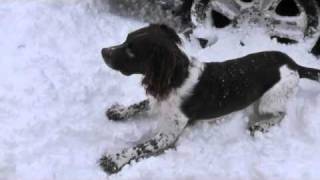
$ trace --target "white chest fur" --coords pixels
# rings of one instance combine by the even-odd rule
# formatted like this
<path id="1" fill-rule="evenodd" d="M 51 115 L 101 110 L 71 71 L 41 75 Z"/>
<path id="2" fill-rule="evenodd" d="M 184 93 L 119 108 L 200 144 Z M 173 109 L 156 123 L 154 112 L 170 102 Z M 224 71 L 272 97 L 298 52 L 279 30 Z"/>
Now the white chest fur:
<path id="1" fill-rule="evenodd" d="M 152 109 L 153 109 L 155 113 L 159 113 L 162 115 L 169 116 L 181 114 L 182 115 L 180 108 L 183 98 L 188 97 L 199 80 L 204 68 L 204 63 L 192 59 L 190 61 L 189 74 L 187 78 L 179 88 L 173 90 L 165 100 L 159 101 L 154 98 L 150 98 Z"/>

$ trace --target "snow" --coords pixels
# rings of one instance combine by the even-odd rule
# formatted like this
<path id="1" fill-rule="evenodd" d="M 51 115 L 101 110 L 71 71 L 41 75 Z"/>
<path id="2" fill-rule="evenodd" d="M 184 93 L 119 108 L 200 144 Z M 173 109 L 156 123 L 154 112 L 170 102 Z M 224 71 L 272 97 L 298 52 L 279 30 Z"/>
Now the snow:
<path id="1" fill-rule="evenodd" d="M 100 54 L 101 48 L 117 44 L 124 40 L 127 33 L 147 24 L 109 14 L 99 3 L 87 0 L 59 1 L 32 0 L 10 1 L 1 0 L 0 5 L 0 157 L 0 180 L 98 180 L 102 179 L 119 180 L 181 179 L 185 180 L 202 179 L 249 179 L 270 180 L 319 179 L 320 175 L 320 94 L 320 87 L 317 83 L 306 80 L 301 80 L 297 96 L 288 104 L 288 114 L 279 127 L 275 127 L 268 133 L 252 138 L 245 129 L 247 118 L 245 111 L 236 112 L 215 122 L 211 121 L 200 122 L 186 129 L 174 149 L 167 150 L 164 154 L 139 161 L 125 167 L 120 173 L 109 176 L 100 169 L 97 162 L 104 152 L 112 153 L 120 150 L 150 136 L 157 125 L 157 117 L 142 117 L 138 120 L 120 123 L 110 121 L 104 116 L 105 109 L 116 102 L 127 105 L 145 98 L 144 92 L 140 84 L 140 76 L 126 77 L 108 68 L 104 63 Z M 215 44 L 203 50 L 194 41 L 186 47 L 189 53 L 204 61 L 220 61 L 245 55 L 249 53 L 264 50 L 280 50 L 286 52 L 300 64 L 307 66 L 320 68 L 320 62 L 307 52 L 313 43 L 310 39 L 298 45 L 280 45 L 266 36 L 263 30 L 244 28 L 240 30 L 212 31 L 215 35 Z M 241 47 L 240 40 L 246 45 Z"/>

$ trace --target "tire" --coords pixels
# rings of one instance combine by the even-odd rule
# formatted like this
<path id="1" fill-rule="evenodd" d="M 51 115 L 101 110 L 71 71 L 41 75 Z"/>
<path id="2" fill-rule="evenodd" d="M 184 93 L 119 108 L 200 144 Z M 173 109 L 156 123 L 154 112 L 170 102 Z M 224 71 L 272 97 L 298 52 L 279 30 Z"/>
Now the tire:
<path id="1" fill-rule="evenodd" d="M 311 51 L 312 54 L 319 58 L 320 58 L 320 37 L 319 37 Z"/>
<path id="2" fill-rule="evenodd" d="M 290 43 L 298 42 L 307 37 L 312 37 L 319 29 L 319 25 L 320 11 L 315 0 L 195 0 L 191 9 L 191 18 L 192 22 L 196 27 L 201 26 L 212 26 L 216 28 L 221 29 L 231 26 L 238 27 L 245 23 L 255 24 L 265 27 L 271 38 L 277 38 L 279 42 Z"/>

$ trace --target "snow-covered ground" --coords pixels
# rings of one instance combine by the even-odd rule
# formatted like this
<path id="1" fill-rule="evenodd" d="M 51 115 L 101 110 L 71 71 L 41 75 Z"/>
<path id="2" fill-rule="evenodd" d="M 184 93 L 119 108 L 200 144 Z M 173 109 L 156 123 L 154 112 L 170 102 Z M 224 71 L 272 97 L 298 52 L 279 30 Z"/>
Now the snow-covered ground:
<path id="1" fill-rule="evenodd" d="M 100 180 L 104 179 L 137 180 L 165 179 L 176 180 L 216 179 L 231 180 L 281 180 L 320 179 L 320 84 L 306 80 L 301 81 L 297 97 L 292 100 L 288 106 L 288 115 L 279 127 L 274 128 L 267 134 L 254 138 L 250 137 L 245 129 L 247 117 L 243 110 L 227 117 L 220 123 L 205 122 L 197 123 L 191 128 L 187 128 L 177 143 L 176 149 L 167 150 L 163 155 L 149 158 L 125 167 L 119 174 L 107 176 L 98 166 L 97 161 L 104 152 L 114 152 L 129 146 L 150 134 L 157 124 L 153 117 L 121 123 L 110 122 L 104 115 L 106 108 L 116 102 L 126 105 L 144 99 L 144 92 L 140 85 L 140 76 L 125 77 L 107 67 L 100 56 L 100 49 L 121 42 L 125 38 L 127 33 L 144 25 L 143 23 L 115 16 L 98 10 L 99 3 L 93 3 L 88 0 L 61 0 L 57 1 L 33 0 L 0 0 L 0 180 Z M 280 45 L 270 39 L 260 30 L 246 30 L 231 30 L 224 32 L 213 31 L 218 40 L 215 45 L 203 50 L 193 43 L 189 48 L 190 53 L 204 61 L 220 61 L 258 51 L 271 49 L 285 51 L 300 64 L 320 68 L 320 62 L 307 53 L 311 41 L 292 46 Z M 239 45 L 242 40 L 245 46 Z"/>

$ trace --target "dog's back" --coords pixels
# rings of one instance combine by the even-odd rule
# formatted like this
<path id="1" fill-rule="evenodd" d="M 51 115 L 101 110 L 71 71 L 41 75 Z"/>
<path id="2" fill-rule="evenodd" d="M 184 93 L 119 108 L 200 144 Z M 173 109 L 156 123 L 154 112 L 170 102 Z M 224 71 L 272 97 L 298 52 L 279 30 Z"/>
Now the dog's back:
<path id="1" fill-rule="evenodd" d="M 251 54 L 240 58 L 234 59 L 219 63 L 215 62 L 210 63 L 206 63 L 203 73 L 200 78 L 198 83 L 194 88 L 189 98 L 185 100 L 182 106 L 183 112 L 187 114 L 192 120 L 213 118 L 221 116 L 244 108 L 251 104 L 259 98 L 281 80 L 280 67 L 285 66 L 295 71 L 300 70 L 301 66 L 297 65 L 290 57 L 283 53 L 275 51 L 268 51 Z"/>

